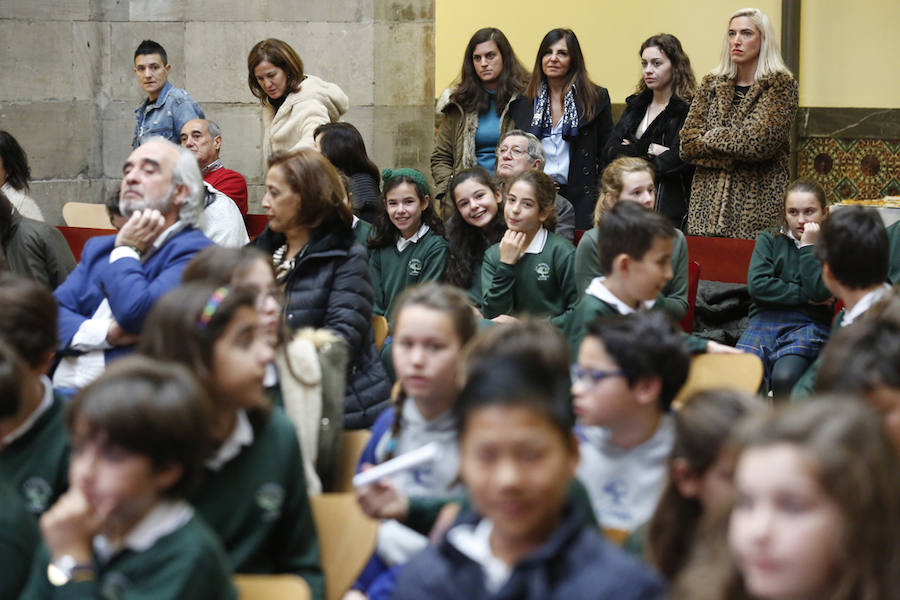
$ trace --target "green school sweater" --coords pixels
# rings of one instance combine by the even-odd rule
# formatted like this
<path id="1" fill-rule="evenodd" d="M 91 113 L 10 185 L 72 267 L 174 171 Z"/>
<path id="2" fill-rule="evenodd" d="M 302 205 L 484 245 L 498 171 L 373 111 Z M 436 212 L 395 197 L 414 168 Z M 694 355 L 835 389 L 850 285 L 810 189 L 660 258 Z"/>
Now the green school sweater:
<path id="1" fill-rule="evenodd" d="M 36 521 L 28 512 L 16 490 L 5 479 L 0 479 L 0 566 L 0 599 L 13 599 L 18 598 L 28 579 L 33 555 L 40 540 Z"/>
<path id="2" fill-rule="evenodd" d="M 750 310 L 751 317 L 763 310 L 793 310 L 801 312 L 822 323 L 828 323 L 834 314 L 831 305 L 811 305 L 810 301 L 819 302 L 829 299 L 831 294 L 822 281 L 821 264 L 814 254 L 814 246 L 796 247 L 794 241 L 776 230 L 765 230 L 758 235 L 748 269 L 748 291 L 753 301 Z"/>
<path id="3" fill-rule="evenodd" d="M 888 280 L 893 285 L 900 284 L 900 221 L 897 221 L 887 228 L 887 232 L 890 240 L 890 256 Z"/>
<path id="4" fill-rule="evenodd" d="M 254 442 L 216 471 L 207 467 L 204 480 L 192 501 L 198 513 L 221 538 L 232 570 L 237 573 L 260 574 L 292 573 L 303 577 L 311 589 L 313 598 L 319 600 L 324 599 L 324 576 L 321 569 L 319 546 L 306 488 L 300 451 L 294 427 L 280 408 L 273 408 L 269 419 L 262 425 L 253 424 Z"/>
<path id="5" fill-rule="evenodd" d="M 96 578 L 91 581 L 70 583 L 59 587 L 52 586 L 47 577 L 47 567 L 50 561 L 48 548 L 42 544 L 35 555 L 27 587 L 21 598 L 25 600 L 51 599 L 60 600 L 113 599 L 117 600 L 138 599 L 169 600 L 194 599 L 235 599 L 237 594 L 230 580 L 230 574 L 220 542 L 204 523 L 195 515 L 181 527 L 157 540 L 149 549 L 139 552 L 127 549 L 115 555 L 107 563 L 100 563 L 95 554 L 94 561 Z"/>
<path id="6" fill-rule="evenodd" d="M 447 242 L 440 236 L 430 230 L 415 243 L 410 244 L 400 253 L 393 243 L 386 247 L 370 250 L 369 266 L 374 292 L 373 314 L 390 317 L 394 301 L 401 292 L 408 287 L 422 282 L 440 279 L 443 275 L 448 247 Z"/>
<path id="7" fill-rule="evenodd" d="M 688 298 L 689 276 L 689 260 L 687 244 L 683 233 L 679 230 L 675 230 L 676 234 L 671 262 L 673 276 L 663 289 L 658 298 L 656 305 L 679 322 L 687 313 L 689 307 Z M 594 277 L 605 275 L 601 271 L 598 251 L 599 237 L 599 231 L 596 227 L 587 231 L 582 237 L 576 250 L 575 261 L 575 277 L 579 296 L 583 296 L 586 289 Z"/>
<path id="8" fill-rule="evenodd" d="M 541 316 L 549 316 L 554 324 L 561 326 L 566 312 L 572 309 L 577 299 L 573 265 L 575 249 L 569 241 L 553 233 L 549 233 L 543 249 L 539 254 L 524 254 L 513 266 L 500 262 L 499 243 L 492 245 L 485 253 L 482 269 L 482 313 L 487 320 L 503 314 L 514 315 L 525 313 Z"/>
<path id="9" fill-rule="evenodd" d="M 368 251 L 368 239 L 372 231 L 372 225 L 366 221 L 360 219 L 353 231 L 355 242 L 359 244 Z"/>
<path id="10" fill-rule="evenodd" d="M 472 268 L 472 278 L 471 283 L 467 291 L 467 293 L 473 305 L 480 309 L 482 303 L 483 293 L 482 268 L 483 270 L 483 259 L 473 262 Z"/>
<path id="11" fill-rule="evenodd" d="M 590 294 L 584 294 L 578 301 L 573 311 L 567 320 L 563 331 L 569 345 L 572 363 L 577 361 L 578 351 L 587 331 L 587 324 L 600 317 L 619 314 L 618 308 Z M 705 353 L 708 340 L 681 332 L 679 332 L 687 348 L 691 354 Z M 653 306 L 653 310 L 663 310 L 658 305 Z"/>
<path id="12" fill-rule="evenodd" d="M 790 402 L 803 402 L 814 393 L 814 388 L 816 377 L 822 361 L 822 355 L 821 352 L 807 368 L 795 384 L 791 391 Z M 835 318 L 830 331 L 829 340 L 841 329 L 845 311 L 842 310 Z"/>
<path id="13" fill-rule="evenodd" d="M 53 404 L 37 419 L 29 430 L 0 451 L 0 480 L 6 481 L 16 489 L 22 497 L 28 511 L 38 517 L 51 506 L 68 487 L 69 451 L 69 437 L 65 421 L 63 399 L 54 394 Z"/>

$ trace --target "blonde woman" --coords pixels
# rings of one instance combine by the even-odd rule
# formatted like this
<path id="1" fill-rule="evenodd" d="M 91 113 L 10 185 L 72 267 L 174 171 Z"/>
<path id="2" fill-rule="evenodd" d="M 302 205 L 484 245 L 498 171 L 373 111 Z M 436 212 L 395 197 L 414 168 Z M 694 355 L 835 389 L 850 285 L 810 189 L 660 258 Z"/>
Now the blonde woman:
<path id="1" fill-rule="evenodd" d="M 777 39 L 769 18 L 759 9 L 750 8 L 737 11 L 731 16 L 723 43 L 720 64 L 703 79 L 694 97 L 681 134 L 681 158 L 696 166 L 691 192 L 688 216 L 688 233 L 695 235 L 752 238 L 761 231 L 776 224 L 780 213 L 780 200 L 790 180 L 788 157 L 791 126 L 798 102 L 798 85 L 781 58 Z"/>

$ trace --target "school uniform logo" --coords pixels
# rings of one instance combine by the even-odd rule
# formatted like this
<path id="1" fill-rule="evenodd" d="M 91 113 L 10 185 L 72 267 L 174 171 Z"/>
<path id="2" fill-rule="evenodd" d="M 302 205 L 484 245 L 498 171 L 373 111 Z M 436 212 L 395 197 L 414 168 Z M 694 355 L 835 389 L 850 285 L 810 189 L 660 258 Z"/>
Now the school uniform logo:
<path id="1" fill-rule="evenodd" d="M 417 277 L 420 275 L 422 268 L 422 261 L 417 258 L 412 258 L 408 263 L 408 275 L 411 277 Z"/>
<path id="2" fill-rule="evenodd" d="M 262 511 L 262 517 L 263 521 L 269 522 L 277 520 L 281 515 L 285 494 L 283 487 L 277 483 L 266 483 L 261 486 L 256 493 L 255 498 L 257 504 Z"/>
<path id="3" fill-rule="evenodd" d="M 22 489 L 25 499 L 26 508 L 30 513 L 39 514 L 43 512 L 49 507 L 49 503 L 52 495 L 52 489 L 49 483 L 41 477 L 30 477 L 22 485 Z"/>
<path id="4" fill-rule="evenodd" d="M 550 267 L 547 263 L 542 262 L 535 265 L 535 271 L 537 275 L 537 281 L 547 281 L 549 278 L 551 272 Z"/>

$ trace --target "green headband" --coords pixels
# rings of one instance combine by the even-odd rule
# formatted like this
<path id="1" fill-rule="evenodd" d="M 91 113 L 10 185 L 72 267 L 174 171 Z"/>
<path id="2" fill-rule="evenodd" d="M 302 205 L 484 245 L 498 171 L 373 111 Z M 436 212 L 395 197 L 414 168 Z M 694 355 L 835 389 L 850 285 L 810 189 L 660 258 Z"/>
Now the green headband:
<path id="1" fill-rule="evenodd" d="M 411 168 L 401 168 L 393 169 L 387 168 L 382 171 L 382 180 L 385 182 L 394 177 L 400 176 L 404 176 L 412 179 L 419 185 L 426 195 L 430 195 L 430 188 L 423 174 L 418 170 Z"/>

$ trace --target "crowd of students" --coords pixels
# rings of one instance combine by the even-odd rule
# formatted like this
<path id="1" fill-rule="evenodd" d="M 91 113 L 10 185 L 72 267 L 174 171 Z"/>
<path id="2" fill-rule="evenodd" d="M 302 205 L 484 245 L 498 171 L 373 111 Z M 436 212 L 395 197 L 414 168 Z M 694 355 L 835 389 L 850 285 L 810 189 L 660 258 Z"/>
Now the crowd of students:
<path id="1" fill-rule="evenodd" d="M 126 165 L 121 232 L 92 246 L 96 282 L 84 267 L 53 296 L 46 282 L 3 272 L 0 282 L 0 598 L 235 598 L 232 574 L 289 573 L 303 577 L 315 599 L 325 598 L 325 584 L 310 497 L 332 488 L 337 438 L 342 428 L 371 430 L 359 471 L 434 443 L 440 457 L 355 490 L 360 509 L 379 523 L 374 552 L 344 598 L 729 598 L 900 599 L 900 293 L 890 287 L 900 268 L 900 227 L 885 228 L 878 213 L 858 206 L 830 212 L 816 183 L 800 179 L 759 200 L 767 209 L 738 208 L 734 190 L 694 214 L 682 136 L 690 142 L 702 186 L 720 170 L 756 189 L 777 181 L 782 145 L 778 132 L 751 158 L 733 144 L 772 78 L 789 87 L 765 14 L 750 9 L 733 14 L 723 48 L 723 68 L 698 88 L 729 96 L 708 110 L 715 124 L 702 133 L 689 61 L 673 35 L 654 35 L 640 48 L 644 77 L 622 121 L 613 130 L 606 90 L 591 83 L 574 33 L 553 29 L 543 40 L 530 81 L 502 33 L 493 28 L 477 31 L 466 50 L 459 86 L 450 95 L 432 162 L 435 190 L 415 168 L 377 170 L 354 126 L 335 122 L 347 104 L 327 82 L 304 78 L 299 56 L 283 42 L 264 39 L 248 56 L 249 83 L 267 114 L 266 230 L 243 249 L 215 246 L 172 210 L 172 194 L 188 196 L 169 161 L 196 162 L 157 138 L 140 143 Z M 748 272 L 750 323 L 735 349 L 675 328 L 688 309 L 685 221 L 760 231 Z M 176 250 L 157 234 L 164 228 L 199 239 L 152 290 L 153 302 L 108 330 L 125 343 L 101 345 L 97 374 L 78 373 L 79 347 L 62 345 L 111 305 L 110 290 Z M 758 398 L 730 390 L 710 390 L 671 406 L 687 378 L 693 353 L 756 353 L 765 367 Z M 169 191 L 168 209 L 134 208 L 145 177 Z M 308 119 L 318 88 L 326 88 L 336 105 L 321 118 Z M 583 234 L 576 248 L 557 224 L 566 210 Z M 390 333 L 380 357 L 375 345 L 373 316 L 386 318 Z M 53 388 L 60 353 L 73 385 Z M 70 308 L 87 294 L 93 298 L 87 316 Z M 780 202 L 777 220 L 765 216 Z"/>

